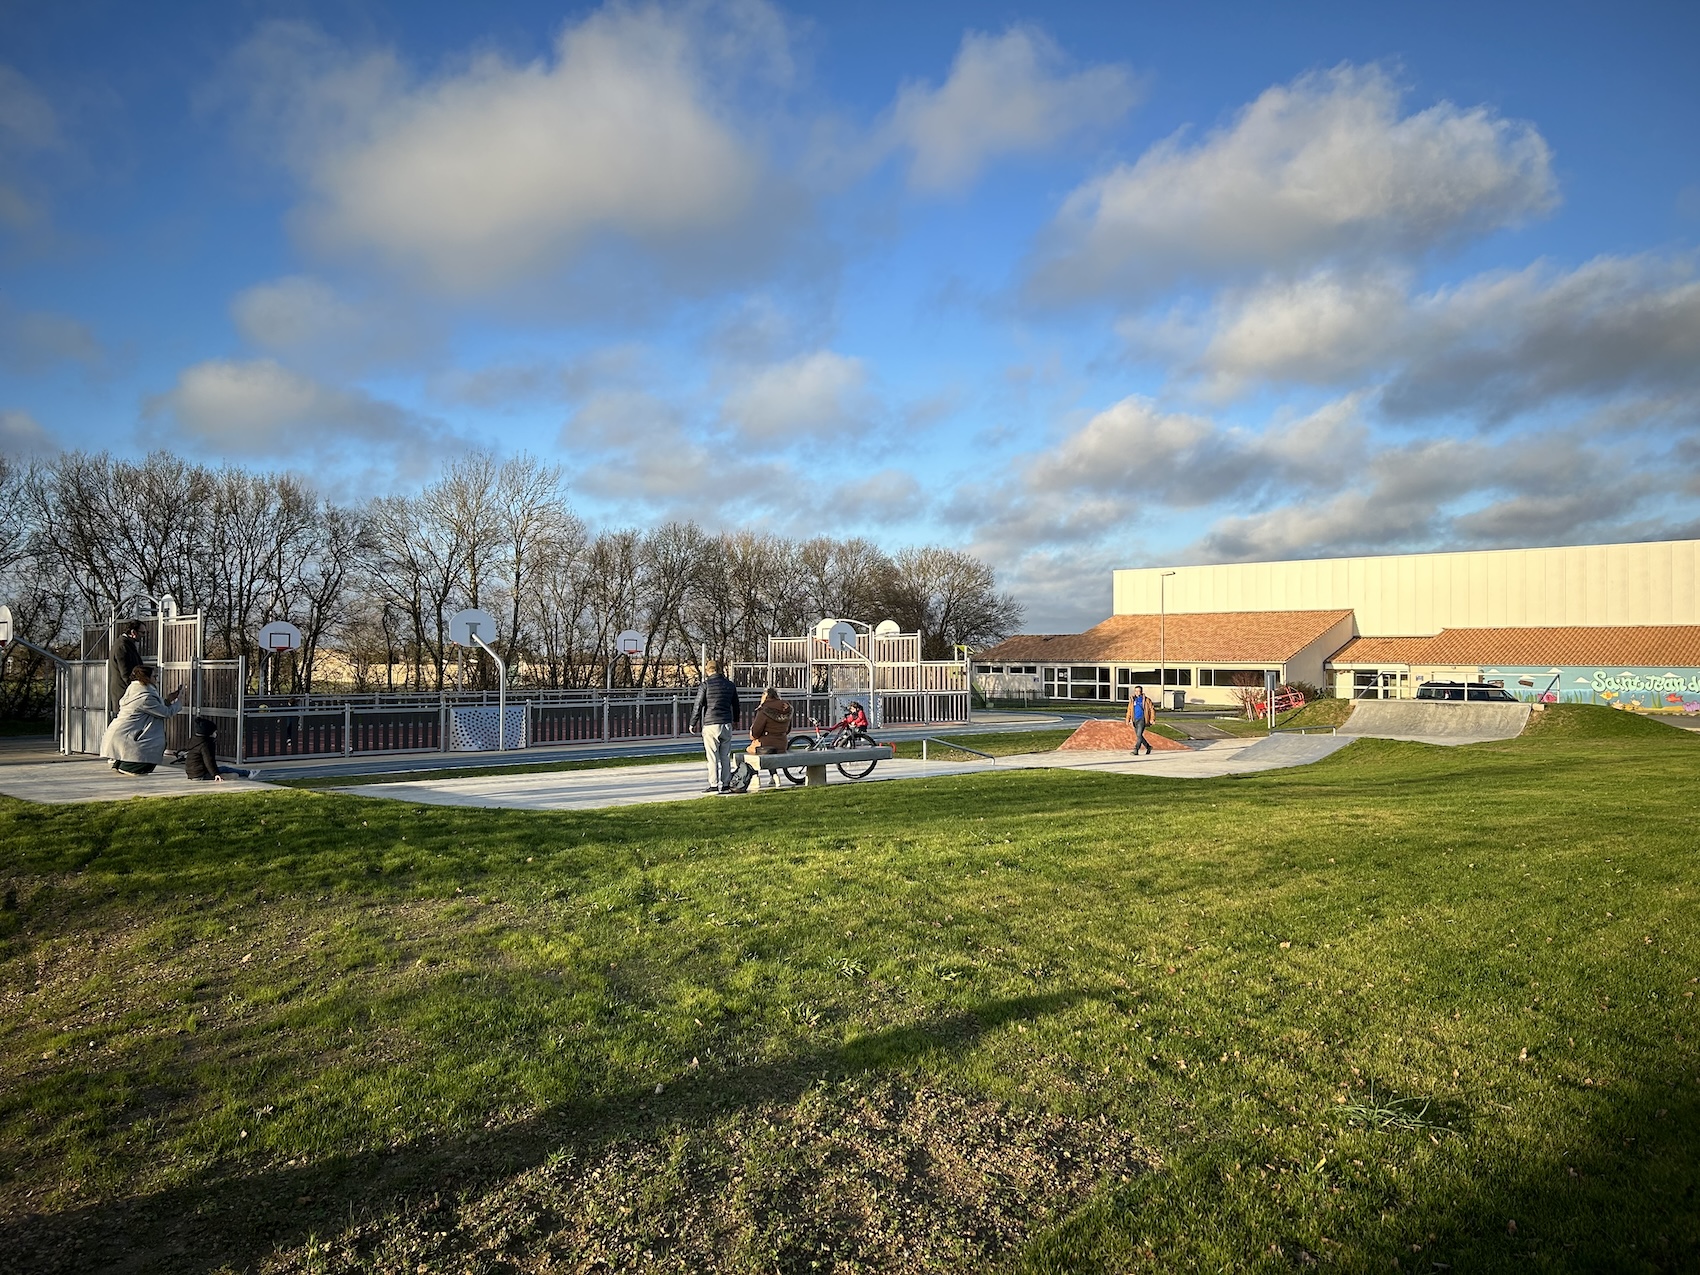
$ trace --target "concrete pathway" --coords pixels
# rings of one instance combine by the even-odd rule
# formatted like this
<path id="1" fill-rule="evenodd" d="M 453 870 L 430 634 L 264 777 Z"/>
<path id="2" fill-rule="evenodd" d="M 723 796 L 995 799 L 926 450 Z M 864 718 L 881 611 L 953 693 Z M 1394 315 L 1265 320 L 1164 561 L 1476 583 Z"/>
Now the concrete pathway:
<path id="1" fill-rule="evenodd" d="M 734 800 L 700 792 L 704 779 L 703 762 L 695 761 L 585 770 L 356 785 L 331 790 L 362 796 L 437 805 L 534 810 L 582 810 L 691 799 Z M 1270 738 L 1213 740 L 1194 749 L 1134 758 L 1124 752 L 1051 752 L 960 762 L 897 759 L 879 764 L 865 783 L 958 775 L 992 770 L 1065 769 L 1171 778 L 1205 778 L 1306 765 L 1343 748 L 1351 740 L 1337 736 L 1278 735 Z M 75 758 L 0 766 L 0 794 L 43 803 L 118 800 L 131 798 L 239 793 L 268 789 L 265 783 L 231 780 L 218 784 L 190 782 L 178 768 L 166 766 L 147 777 L 122 776 L 97 759 Z M 829 783 L 850 783 L 831 769 Z M 770 790 L 759 797 L 784 800 Z"/>
<path id="2" fill-rule="evenodd" d="M 81 803 L 145 797 L 163 797 L 261 791 L 269 787 L 262 783 L 231 779 L 219 783 L 187 780 L 182 767 L 163 765 L 148 776 L 129 776 L 111 769 L 104 760 L 79 755 L 0 766 L 0 795 L 41 803 Z"/>
<path id="3" fill-rule="evenodd" d="M 581 810 L 703 798 L 717 801 L 738 799 L 699 792 L 705 774 L 701 762 L 623 768 L 354 786 L 335 791 L 426 804 L 538 810 Z M 1352 741 L 1336 736 L 1278 735 L 1269 739 L 1215 741 L 1193 751 L 1155 754 L 1136 759 L 1124 752 L 1070 751 L 1020 755 L 961 763 L 899 759 L 880 763 L 862 784 L 1020 769 L 1066 769 L 1170 778 L 1208 778 L 1304 765 L 1324 758 Z M 776 793 L 759 793 L 761 799 L 784 799 Z M 829 772 L 831 784 L 850 783 Z"/>

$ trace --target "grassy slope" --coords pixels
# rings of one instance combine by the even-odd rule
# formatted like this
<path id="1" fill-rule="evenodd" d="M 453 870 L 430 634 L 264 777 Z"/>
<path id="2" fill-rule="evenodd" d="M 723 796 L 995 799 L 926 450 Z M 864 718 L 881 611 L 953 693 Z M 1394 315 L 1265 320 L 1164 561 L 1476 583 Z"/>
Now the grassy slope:
<path id="1" fill-rule="evenodd" d="M 0 803 L 4 1020 L 0 1036 L 0 1267 L 86 1269 L 102 1243 L 152 1252 L 160 1270 L 410 1268 L 541 1269 L 551 1242 L 640 1264 L 807 1270 L 825 1243 L 841 1269 L 974 1266 L 967 1242 L 1032 1270 L 1245 1269 L 1301 1264 L 1410 1269 L 1683 1269 L 1697 1262 L 1699 881 L 1690 804 L 1700 739 L 1608 710 L 1563 707 L 1538 718 L 1522 740 L 1455 750 L 1366 740 L 1306 770 L 1192 783 L 1068 773 L 985 774 L 740 801 L 558 815 L 428 808 L 303 792 L 58 808 Z M 979 1194 L 903 1168 L 938 1110 L 955 1133 L 921 1149 L 1011 1164 L 1007 1183 Z M 804 1188 L 840 1161 L 861 1166 L 841 1184 L 898 1183 L 843 1219 Z M 1016 1171 L 1045 1160 L 1035 1145 L 1085 1166 L 1070 1182 Z M 852 1124 L 889 1140 L 845 1143 Z"/>

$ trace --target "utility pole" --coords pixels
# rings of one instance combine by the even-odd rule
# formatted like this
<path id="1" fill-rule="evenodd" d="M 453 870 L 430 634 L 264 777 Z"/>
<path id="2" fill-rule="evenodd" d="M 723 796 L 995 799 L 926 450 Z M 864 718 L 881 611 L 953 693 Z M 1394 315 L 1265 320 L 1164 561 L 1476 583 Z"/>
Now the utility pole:
<path id="1" fill-rule="evenodd" d="M 1159 659 L 1159 710 L 1167 710 L 1166 692 L 1166 579 L 1177 573 L 1172 570 L 1159 572 L 1160 596 Z"/>

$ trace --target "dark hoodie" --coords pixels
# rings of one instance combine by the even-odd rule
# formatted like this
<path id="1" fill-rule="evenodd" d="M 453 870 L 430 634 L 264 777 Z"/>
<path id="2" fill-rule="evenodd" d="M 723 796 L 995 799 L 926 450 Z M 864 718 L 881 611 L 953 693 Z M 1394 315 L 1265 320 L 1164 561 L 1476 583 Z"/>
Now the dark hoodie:
<path id="1" fill-rule="evenodd" d="M 218 726 L 216 720 L 205 717 L 195 717 L 194 722 L 194 732 L 185 751 L 185 775 L 192 780 L 212 780 L 220 774 L 216 753 L 216 737 Z"/>

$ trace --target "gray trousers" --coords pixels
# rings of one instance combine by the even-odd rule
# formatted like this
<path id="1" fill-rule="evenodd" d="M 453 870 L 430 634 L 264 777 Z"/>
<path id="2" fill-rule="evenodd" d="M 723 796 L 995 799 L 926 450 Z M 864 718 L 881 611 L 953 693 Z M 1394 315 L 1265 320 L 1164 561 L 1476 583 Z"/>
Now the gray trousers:
<path id="1" fill-rule="evenodd" d="M 707 785 L 723 788 L 731 784 L 733 768 L 731 762 L 733 727 L 729 724 L 712 724 L 703 726 L 702 735 L 707 766 Z"/>

